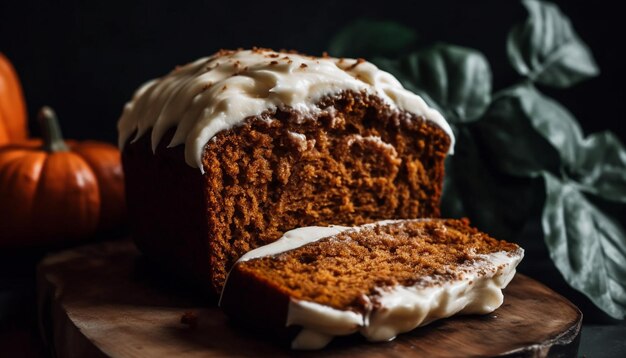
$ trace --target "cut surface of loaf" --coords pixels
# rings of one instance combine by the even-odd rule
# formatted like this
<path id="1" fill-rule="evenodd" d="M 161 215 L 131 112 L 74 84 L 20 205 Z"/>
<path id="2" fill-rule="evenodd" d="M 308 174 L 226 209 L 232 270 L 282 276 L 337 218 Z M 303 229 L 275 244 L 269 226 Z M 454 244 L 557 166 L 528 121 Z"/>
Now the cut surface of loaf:
<path id="1" fill-rule="evenodd" d="M 443 174 L 443 161 L 449 144 L 447 136 L 426 121 L 387 113 L 377 99 L 353 94 L 345 94 L 324 103 L 321 107 L 334 109 L 331 113 L 309 120 L 289 117 L 269 122 L 258 120 L 236 129 L 234 135 L 219 136 L 207 146 L 203 162 L 206 170 L 206 193 L 210 209 L 207 214 L 211 233 L 210 248 L 215 286 L 222 284 L 227 271 L 237 258 L 250 250 L 278 239 L 285 231 L 302 226 L 335 224 L 356 225 L 386 218 L 438 217 Z M 291 115 L 283 112 L 278 117 Z"/>
<path id="2" fill-rule="evenodd" d="M 219 304 L 234 321 L 292 339 L 291 348 L 306 349 L 322 348 L 335 336 L 359 332 L 371 341 L 387 341 L 402 333 L 440 318 L 448 317 L 456 313 L 481 314 L 492 312 L 502 304 L 503 296 L 501 291 L 513 277 L 517 265 L 523 256 L 523 250 L 517 245 L 494 239 L 469 226 L 467 220 L 420 219 L 414 220 L 383 221 L 358 227 L 310 227 L 293 230 L 276 242 L 249 252 L 236 263 L 229 276 Z"/>
<path id="3" fill-rule="evenodd" d="M 277 240 L 285 231 L 308 225 L 358 225 L 383 219 L 438 217 L 445 158 L 452 148 L 453 138 L 449 127 L 437 112 L 427 107 L 419 97 L 407 91 L 390 75 L 361 60 L 341 60 L 255 50 L 218 53 L 209 59 L 199 60 L 141 88 L 127 106 L 119 124 L 128 203 L 135 242 L 147 256 L 187 275 L 209 283 L 215 293 L 220 292 L 228 271 L 237 259 L 250 250 Z"/>

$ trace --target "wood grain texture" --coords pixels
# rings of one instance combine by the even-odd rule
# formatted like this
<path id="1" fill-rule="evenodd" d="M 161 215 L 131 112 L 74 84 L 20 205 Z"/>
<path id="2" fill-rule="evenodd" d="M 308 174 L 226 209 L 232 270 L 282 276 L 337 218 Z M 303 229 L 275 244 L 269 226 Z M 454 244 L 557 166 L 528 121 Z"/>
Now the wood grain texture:
<path id="1" fill-rule="evenodd" d="M 101 356 L 126 357 L 166 356 L 187 357 L 260 356 L 284 357 L 288 356 L 369 357 L 546 356 L 575 356 L 577 352 L 582 315 L 573 304 L 543 285 L 519 273 L 505 291 L 505 302 L 496 312 L 483 316 L 463 316 L 439 321 L 399 336 L 396 340 L 386 343 L 370 343 L 356 335 L 337 339 L 321 352 L 295 352 L 274 343 L 266 341 L 231 325 L 212 299 L 190 289 L 147 265 L 131 242 L 125 240 L 88 246 L 52 255 L 43 260 L 38 269 L 40 323 L 44 339 L 58 357 L 94 357 Z M 181 317 L 188 310 L 197 314 L 197 327 L 193 328 L 180 322 Z"/>

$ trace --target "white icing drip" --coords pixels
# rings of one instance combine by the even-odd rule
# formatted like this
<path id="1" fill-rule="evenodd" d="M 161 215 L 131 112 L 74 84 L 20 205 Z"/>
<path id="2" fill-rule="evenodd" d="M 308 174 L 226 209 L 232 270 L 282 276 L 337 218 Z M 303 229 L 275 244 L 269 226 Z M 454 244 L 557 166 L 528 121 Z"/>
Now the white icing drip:
<path id="1" fill-rule="evenodd" d="M 470 267 L 469 272 L 465 273 L 461 279 L 443 284 L 439 283 L 429 287 L 411 286 L 413 287 L 396 286 L 389 290 L 379 290 L 380 296 L 377 300 L 381 308 L 370 312 L 370 324 L 360 329 L 361 333 L 371 341 L 385 341 L 394 339 L 396 335 L 427 324 L 438 319 L 449 317 L 455 314 L 485 314 L 495 311 L 503 302 L 503 295 L 501 290 L 505 288 L 515 273 L 515 268 L 521 259 L 523 254 L 512 256 L 506 252 L 498 252 L 488 255 L 479 255 L 485 260 Z M 485 275 L 480 275 L 479 270 L 487 270 Z"/>
<path id="2" fill-rule="evenodd" d="M 390 288 L 379 288 L 376 295 L 363 298 L 371 303 L 365 314 L 337 309 L 314 302 L 292 299 L 289 304 L 286 326 L 296 325 L 304 327 L 291 344 L 293 349 L 320 349 L 327 345 L 334 337 L 359 332 L 370 341 L 386 341 L 394 339 L 396 335 L 427 324 L 435 320 L 458 314 L 486 314 L 492 312 L 503 303 L 502 289 L 506 287 L 515 275 L 516 267 L 523 257 L 523 248 L 514 253 L 498 252 L 486 255 L 475 255 L 477 260 L 472 264 L 461 268 L 462 276 L 454 281 L 439 282 L 435 280 L 413 286 L 397 286 Z M 277 241 L 249 252 L 237 261 L 245 261 L 260 257 L 273 256 L 348 230 L 360 230 L 365 227 L 395 223 L 403 220 L 386 220 L 357 227 L 334 226 L 328 227 L 304 227 L 289 231 Z"/>
<path id="3" fill-rule="evenodd" d="M 485 314 L 495 311 L 503 302 L 503 290 L 514 276 L 516 267 L 523 257 L 523 249 L 514 255 L 502 252 L 482 256 L 484 261 L 469 267 L 461 279 L 442 283 L 436 283 L 432 286 L 396 286 L 392 288 L 378 289 L 378 295 L 369 299 L 376 304 L 364 314 L 357 314 L 351 311 L 343 311 L 309 301 L 290 300 L 286 326 L 294 325 L 303 326 L 302 330 L 292 342 L 292 349 L 322 349 L 336 336 L 347 335 L 358 332 L 371 341 L 391 341 L 400 333 L 407 332 L 436 320 L 458 314 Z M 325 328 L 341 320 L 342 324 L 329 329 Z M 351 326 L 360 320 L 364 323 L 358 326 Z M 481 274 L 482 269 L 487 272 Z"/>
<path id="4" fill-rule="evenodd" d="M 313 302 L 305 301 L 291 300 L 289 307 L 289 314 L 287 319 L 286 326 L 297 325 L 304 327 L 308 330 L 322 333 L 326 335 L 342 335 L 357 331 L 359 328 L 365 325 L 365 318 L 362 314 L 355 312 L 338 310 L 328 306 L 317 304 Z M 320 316 L 325 317 L 325 320 L 318 320 Z"/>
<path id="5" fill-rule="evenodd" d="M 289 138 L 295 143 L 297 144 L 297 149 L 301 152 L 307 149 L 307 139 L 305 135 L 300 133 L 289 131 L 288 134 Z M 315 141 L 314 139 L 311 141 Z"/>
<path id="6" fill-rule="evenodd" d="M 237 263 L 261 257 L 271 256 L 295 249 L 310 243 L 318 241 L 326 237 L 333 236 L 348 230 L 352 230 L 357 231 L 363 228 L 379 225 L 384 225 L 400 221 L 402 220 L 384 220 L 356 227 L 349 227 L 336 225 L 332 225 L 327 227 L 315 226 L 311 226 L 298 228 L 285 232 L 281 238 L 276 241 L 248 252 L 238 259 Z M 427 219 L 415 219 L 418 220 L 429 220 Z"/>
<path id="7" fill-rule="evenodd" d="M 338 226 L 333 225 L 328 227 L 322 227 L 314 226 L 298 228 L 287 232 L 278 240 L 272 243 L 260 247 L 248 252 L 238 259 L 237 263 L 261 257 L 270 256 L 291 250 L 319 240 L 326 237 L 338 234 L 346 230 L 350 229 L 350 227 Z"/>
<path id="8" fill-rule="evenodd" d="M 392 145 L 383 141 L 381 137 L 377 136 L 368 136 L 364 137 L 359 134 L 356 134 L 349 137 L 347 142 L 348 146 L 352 146 L 355 142 L 368 142 L 373 144 L 378 147 L 383 148 L 391 153 L 393 157 L 397 157 L 397 153 L 396 148 Z"/>
<path id="9" fill-rule="evenodd" d="M 303 134 L 289 131 L 288 133 L 289 137 L 297 141 L 301 141 L 306 142 L 306 136 Z"/>
<path id="10" fill-rule="evenodd" d="M 118 142 L 121 149 L 134 133 L 133 141 L 137 140 L 152 128 L 151 143 L 154 151 L 165 133 L 171 128 L 176 128 L 168 147 L 185 144 L 185 160 L 191 166 L 203 170 L 201 161 L 204 145 L 219 132 L 240 124 L 247 118 L 269 110 L 288 107 L 306 113 L 321 112 L 314 104 L 324 97 L 347 90 L 362 91 L 378 95 L 390 106 L 422 116 L 440 126 L 451 138 L 450 154 L 453 150 L 454 138 L 451 128 L 439 112 L 427 106 L 421 97 L 404 89 L 397 79 L 368 62 L 358 62 L 352 59 L 318 58 L 294 54 L 277 53 L 267 50 L 245 50 L 203 58 L 178 68 L 162 78 L 150 81 L 140 87 L 125 107 L 118 124 L 119 137 Z"/>

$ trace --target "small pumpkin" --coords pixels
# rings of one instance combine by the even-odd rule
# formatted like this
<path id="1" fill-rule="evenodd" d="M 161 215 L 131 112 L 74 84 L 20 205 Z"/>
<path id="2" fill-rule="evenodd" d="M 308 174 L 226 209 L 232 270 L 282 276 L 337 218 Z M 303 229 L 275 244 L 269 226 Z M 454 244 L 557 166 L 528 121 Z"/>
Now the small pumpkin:
<path id="1" fill-rule="evenodd" d="M 26 107 L 19 79 L 10 61 L 0 52 L 0 145 L 15 141 L 26 139 L 28 135 L 27 128 L 27 120 Z"/>
<path id="2" fill-rule="evenodd" d="M 64 243 L 87 237 L 94 234 L 98 230 L 105 230 L 117 227 L 123 223 L 125 216 L 124 184 L 119 151 L 115 146 L 106 143 L 91 141 L 80 142 L 63 140 L 59 125 L 53 110 L 45 106 L 39 113 L 39 120 L 44 140 L 28 140 L 10 144 L 0 148 L 0 243 L 12 246 Z"/>

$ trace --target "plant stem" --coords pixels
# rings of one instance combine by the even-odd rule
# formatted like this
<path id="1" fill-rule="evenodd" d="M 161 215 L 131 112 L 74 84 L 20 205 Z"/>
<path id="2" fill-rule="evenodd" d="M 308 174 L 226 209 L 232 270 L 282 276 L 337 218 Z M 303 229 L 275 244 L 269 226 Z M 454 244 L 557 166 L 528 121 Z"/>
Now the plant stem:
<path id="1" fill-rule="evenodd" d="M 57 152 L 70 151 L 63 138 L 62 134 L 55 111 L 53 109 L 47 106 L 45 106 L 40 109 L 38 116 L 39 124 L 42 131 L 43 143 L 43 149 L 48 152 Z"/>

